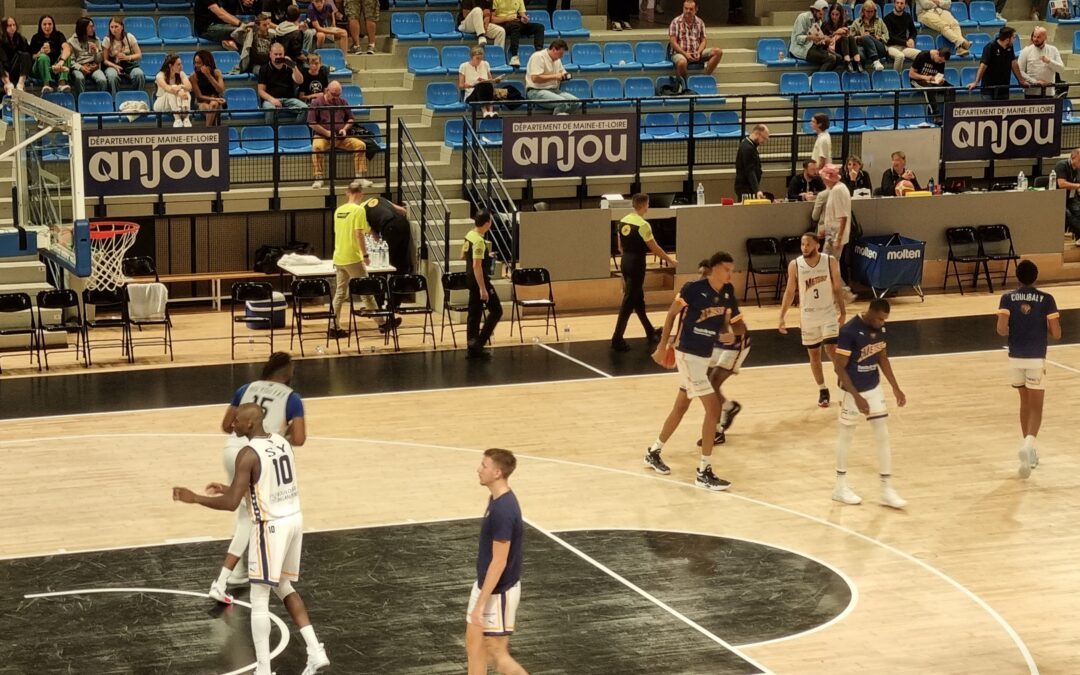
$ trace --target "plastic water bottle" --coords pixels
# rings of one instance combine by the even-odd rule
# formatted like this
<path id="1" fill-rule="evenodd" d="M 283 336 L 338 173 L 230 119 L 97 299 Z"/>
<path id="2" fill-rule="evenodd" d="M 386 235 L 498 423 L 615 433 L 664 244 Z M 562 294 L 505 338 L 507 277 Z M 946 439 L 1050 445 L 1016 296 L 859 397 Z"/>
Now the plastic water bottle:
<path id="1" fill-rule="evenodd" d="M 1025 176 L 1023 170 L 1018 174 L 1016 191 L 1026 191 L 1027 187 L 1027 180 Z"/>
<path id="2" fill-rule="evenodd" d="M 1057 176 L 1055 170 L 1051 170 L 1048 180 L 1048 190 L 1057 190 Z"/>
<path id="3" fill-rule="evenodd" d="M 778 53 L 778 62 L 784 62 L 786 58 L 785 52 L 781 49 Z"/>
<path id="4" fill-rule="evenodd" d="M 705 205 L 705 192 L 703 184 L 699 183 L 697 187 L 696 196 L 696 204 L 700 206 Z"/>
<path id="5" fill-rule="evenodd" d="M 927 185 L 927 189 L 931 195 L 935 194 L 935 182 L 933 178 L 929 178 Z"/>

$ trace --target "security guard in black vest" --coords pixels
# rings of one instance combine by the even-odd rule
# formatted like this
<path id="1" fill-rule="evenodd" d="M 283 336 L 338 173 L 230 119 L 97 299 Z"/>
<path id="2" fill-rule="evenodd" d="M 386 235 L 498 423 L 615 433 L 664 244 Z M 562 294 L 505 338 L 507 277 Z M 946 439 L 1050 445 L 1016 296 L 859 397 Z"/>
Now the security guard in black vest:
<path id="1" fill-rule="evenodd" d="M 619 222 L 618 241 L 621 257 L 621 268 L 624 279 L 624 296 L 611 342 L 611 349 L 618 351 L 626 351 L 630 349 L 623 336 L 631 313 L 635 313 L 641 322 L 649 341 L 658 340 L 658 335 L 648 317 L 645 306 L 644 285 L 646 266 L 646 255 L 651 252 L 672 266 L 676 264 L 674 259 L 664 252 L 654 239 L 650 224 L 643 218 L 649 207 L 649 195 L 638 193 L 632 199 L 633 213 L 626 216 Z"/>
<path id="2" fill-rule="evenodd" d="M 469 295 L 467 321 L 468 358 L 489 358 L 491 353 L 485 347 L 503 314 L 500 300 L 490 280 L 490 266 L 492 262 L 489 246 L 485 236 L 492 226 L 492 216 L 487 210 L 481 210 L 474 218 L 475 227 L 466 234 L 461 253 L 466 263 Z"/>

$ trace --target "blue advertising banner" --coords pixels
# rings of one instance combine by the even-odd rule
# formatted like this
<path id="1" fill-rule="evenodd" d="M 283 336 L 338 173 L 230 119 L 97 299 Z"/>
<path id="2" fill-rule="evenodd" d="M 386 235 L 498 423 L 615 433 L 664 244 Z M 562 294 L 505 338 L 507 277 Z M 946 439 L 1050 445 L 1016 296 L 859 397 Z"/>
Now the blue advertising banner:
<path id="1" fill-rule="evenodd" d="M 1063 103 L 1061 99 L 1018 99 L 1009 101 L 945 103 L 942 133 L 942 160 L 949 161 L 1050 157 L 1060 155 L 1061 149 Z"/>
<path id="2" fill-rule="evenodd" d="M 854 243 L 852 261 L 853 272 L 856 280 L 871 288 L 876 297 L 880 297 L 892 290 L 905 286 L 913 286 L 922 296 L 921 285 L 925 247 L 925 242 L 895 234 L 889 235 L 864 237 Z"/>
<path id="3" fill-rule="evenodd" d="M 84 130 L 82 143 L 86 197 L 156 193 L 223 192 L 229 190 L 228 138 L 226 128 L 213 129 L 127 129 Z"/>
<path id="4" fill-rule="evenodd" d="M 636 172 L 638 127 L 636 114 L 581 116 L 559 115 L 503 118 L 503 131 L 502 172 L 504 178 L 529 178 L 580 177 L 602 175 L 630 175 Z"/>

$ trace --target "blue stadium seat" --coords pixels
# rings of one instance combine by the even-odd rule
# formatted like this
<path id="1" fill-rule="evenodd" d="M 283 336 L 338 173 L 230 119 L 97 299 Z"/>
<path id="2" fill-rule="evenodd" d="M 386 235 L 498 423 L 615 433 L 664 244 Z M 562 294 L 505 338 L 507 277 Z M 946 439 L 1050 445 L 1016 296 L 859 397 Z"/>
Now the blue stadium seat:
<path id="1" fill-rule="evenodd" d="M 316 53 L 321 57 L 322 64 L 330 70 L 330 79 L 350 79 L 354 73 L 348 66 L 344 54 L 340 48 L 323 48 L 321 49 L 316 49 Z"/>
<path id="2" fill-rule="evenodd" d="M 757 61 L 761 64 L 772 67 L 789 67 L 796 65 L 796 60 L 789 55 L 787 43 L 783 39 L 777 38 L 760 38 L 757 44 Z"/>
<path id="3" fill-rule="evenodd" d="M 637 42 L 635 53 L 635 60 L 642 64 L 644 70 L 671 70 L 674 66 L 673 62 L 667 57 L 665 46 L 662 43 L 653 41 Z"/>
<path id="4" fill-rule="evenodd" d="M 968 7 L 962 2 L 957 2 L 952 4 L 949 11 L 957 21 L 962 28 L 973 28 L 978 26 L 978 22 L 969 18 Z"/>
<path id="5" fill-rule="evenodd" d="M 191 23 L 187 16 L 177 15 L 169 15 L 160 17 L 158 24 L 158 35 L 163 45 L 176 46 L 197 45 L 198 41 L 194 35 Z"/>
<path id="6" fill-rule="evenodd" d="M 430 46 L 417 46 L 408 48 L 407 59 L 407 67 L 409 72 L 418 75 L 445 75 L 448 71 L 441 65 L 439 52 L 437 48 Z"/>
<path id="7" fill-rule="evenodd" d="M 584 79 L 572 79 L 562 83 L 561 88 L 562 91 L 573 95 L 580 99 L 588 99 L 593 98 L 589 81 Z"/>
<path id="8" fill-rule="evenodd" d="M 450 12 L 440 11 L 429 11 L 424 16 L 424 31 L 433 39 L 447 40 L 446 39 L 458 40 L 462 38 L 462 33 L 457 30 L 457 24 L 453 16 Z"/>
<path id="9" fill-rule="evenodd" d="M 974 82 L 977 75 L 978 67 L 965 67 L 960 70 L 960 78 L 956 85 L 965 87 Z"/>
<path id="10" fill-rule="evenodd" d="M 849 132 L 861 132 L 874 130 L 866 121 L 867 111 L 864 107 L 854 106 L 848 108 L 846 115 L 845 129 Z M 837 109 L 840 113 L 844 112 L 842 108 Z"/>
<path id="11" fill-rule="evenodd" d="M 872 93 L 872 85 L 870 75 L 865 72 L 858 72 L 850 73 L 846 72 L 842 74 L 841 81 L 842 87 L 844 92 L 854 95 L 859 98 L 876 97 L 876 94 Z"/>
<path id="12" fill-rule="evenodd" d="M 346 84 L 342 86 L 342 96 L 350 106 L 360 106 L 364 105 L 364 96 L 361 86 L 356 84 Z M 360 114 L 367 114 L 367 111 L 353 111 L 354 116 Z"/>
<path id="13" fill-rule="evenodd" d="M 1075 116 L 1072 101 L 1068 99 L 1063 99 L 1063 108 L 1062 119 L 1065 124 L 1075 124 L 1080 123 L 1080 116 Z"/>
<path id="14" fill-rule="evenodd" d="M 894 70 L 886 69 L 885 70 L 874 73 L 872 77 L 873 89 L 878 92 L 885 92 L 894 91 L 902 88 L 900 74 Z"/>
<path id="15" fill-rule="evenodd" d="M 929 35 L 921 34 L 916 36 L 915 41 L 915 48 L 921 51 L 927 51 L 936 48 L 934 38 Z"/>
<path id="16" fill-rule="evenodd" d="M 192 0 L 157 0 L 156 4 L 159 10 L 164 11 L 168 11 L 191 10 L 193 6 Z"/>
<path id="17" fill-rule="evenodd" d="M 546 9 L 542 10 L 533 9 L 527 11 L 528 18 L 530 23 L 536 23 L 544 27 L 545 31 L 545 37 L 555 38 L 559 36 L 558 32 L 554 28 L 552 24 L 552 20 L 550 15 Z"/>
<path id="18" fill-rule="evenodd" d="M 518 54 L 521 64 L 521 68 L 526 68 L 529 59 L 535 51 L 533 44 L 520 44 Z M 569 54 L 569 50 L 564 56 L 564 60 Z"/>
<path id="19" fill-rule="evenodd" d="M 247 126 L 242 128 L 240 133 L 241 145 L 248 155 L 264 155 L 273 154 L 275 150 L 274 143 L 274 131 L 271 126 L 263 125 L 256 126 Z"/>
<path id="20" fill-rule="evenodd" d="M 810 120 L 815 114 L 824 113 L 828 115 L 830 119 L 830 128 L 836 133 L 842 126 L 844 118 L 836 119 L 834 110 L 826 107 L 810 107 L 803 109 L 803 134 L 813 135 L 817 134 L 810 125 Z"/>
<path id="21" fill-rule="evenodd" d="M 895 108 L 890 105 L 875 105 L 867 107 L 866 120 L 867 124 L 874 130 L 893 130 L 895 127 L 893 118 Z"/>
<path id="22" fill-rule="evenodd" d="M 80 93 L 78 100 L 78 112 L 82 115 L 100 115 L 104 113 L 113 113 L 115 108 L 112 95 L 106 91 L 89 91 Z M 104 123 L 109 123 L 117 121 L 117 117 L 111 114 L 86 120 L 83 124 L 88 128 L 96 128 L 99 119 Z"/>
<path id="23" fill-rule="evenodd" d="M 457 75 L 460 65 L 466 62 L 470 59 L 470 46 L 464 45 L 450 45 L 442 47 L 441 60 L 442 66 L 447 74 L 452 75 Z"/>
<path id="24" fill-rule="evenodd" d="M 420 15 L 414 12 L 396 12 L 391 15 L 391 32 L 398 40 L 407 41 L 426 41 L 430 36 L 423 29 L 423 24 Z"/>
<path id="25" fill-rule="evenodd" d="M 183 65 L 183 71 L 188 74 L 194 73 L 194 59 L 195 51 L 178 51 L 176 53 Z"/>
<path id="26" fill-rule="evenodd" d="M 927 124 L 926 113 L 926 106 L 922 104 L 902 104 L 899 109 L 899 114 L 898 127 L 902 129 L 918 127 Z"/>
<path id="27" fill-rule="evenodd" d="M 152 104 L 146 91 L 140 90 L 123 90 L 117 92 L 114 101 L 116 111 L 119 112 L 122 104 L 128 101 L 134 101 L 144 103 L 148 109 L 152 110 Z"/>
<path id="28" fill-rule="evenodd" d="M 92 2 L 88 0 L 84 0 L 83 7 L 87 12 L 98 12 L 119 13 L 123 10 L 120 1 L 112 2 L 101 1 L 97 2 Z M 95 28 L 97 27 L 95 21 Z"/>
<path id="29" fill-rule="evenodd" d="M 960 86 L 962 79 L 960 69 L 953 67 L 945 67 L 945 80 L 954 86 Z"/>
<path id="30" fill-rule="evenodd" d="M 699 96 L 698 103 L 702 103 L 721 104 L 725 102 L 725 98 L 719 95 L 716 79 L 713 75 L 698 74 L 689 76 L 687 82 L 687 87 L 691 90 L 695 91 Z"/>
<path id="31" fill-rule="evenodd" d="M 409 8 L 418 7 L 425 7 L 425 0 L 394 0 L 395 7 L 405 7 Z"/>
<path id="32" fill-rule="evenodd" d="M 233 87 L 225 89 L 224 96 L 228 110 L 227 114 L 230 120 L 253 119 L 263 119 L 263 114 L 260 110 L 259 98 L 254 88 L 246 88 Z"/>
<path id="33" fill-rule="evenodd" d="M 484 46 L 485 52 L 485 58 L 488 62 L 492 73 L 496 75 L 512 73 L 513 69 L 507 64 L 506 53 L 504 49 L 492 44 L 489 44 Z"/>
<path id="34" fill-rule="evenodd" d="M 157 4 L 152 0 L 122 0 L 122 5 L 124 13 L 139 11 L 140 12 L 157 10 Z"/>
<path id="35" fill-rule="evenodd" d="M 971 43 L 970 52 L 968 56 L 962 57 L 955 56 L 955 49 L 952 59 L 972 60 L 979 61 L 986 46 L 992 41 L 992 37 L 986 33 L 971 33 L 966 36 Z M 946 40 L 944 46 L 953 47 Z"/>
<path id="36" fill-rule="evenodd" d="M 223 78 L 227 81 L 240 81 L 253 79 L 254 76 L 250 73 L 242 72 L 232 72 L 238 69 L 240 54 L 237 52 L 225 50 L 217 50 L 212 53 L 217 67 L 221 70 Z M 149 70 L 146 75 L 150 76 Z"/>
<path id="37" fill-rule="evenodd" d="M 74 96 L 69 92 L 58 92 L 54 91 L 44 95 L 43 99 L 73 112 L 77 112 L 77 109 Z"/>
<path id="38" fill-rule="evenodd" d="M 573 63 L 582 71 L 595 72 L 605 72 L 609 70 L 611 66 L 604 62 L 600 45 L 595 43 L 577 43 L 572 46 Z"/>
<path id="39" fill-rule="evenodd" d="M 717 137 L 732 138 L 741 138 L 743 134 L 742 124 L 737 111 L 715 111 L 710 114 L 710 128 Z"/>
<path id="40" fill-rule="evenodd" d="M 439 112 L 457 112 L 466 110 L 467 106 L 461 99 L 460 92 L 457 87 L 456 83 L 444 82 L 434 82 L 428 84 L 426 90 L 426 108 Z"/>
<path id="41" fill-rule="evenodd" d="M 604 48 L 604 62 L 610 66 L 612 70 L 619 71 L 640 71 L 643 65 L 635 59 L 633 46 L 628 42 L 606 42 Z"/>
<path id="42" fill-rule="evenodd" d="M 129 33 L 134 36 L 140 47 L 160 46 L 163 43 L 157 34 L 157 29 L 153 18 L 146 16 L 129 16 L 125 18 L 125 30 Z"/>
<path id="43" fill-rule="evenodd" d="M 656 87 L 656 83 L 649 77 L 630 77 L 623 82 L 625 97 L 633 99 L 635 98 L 648 99 L 641 102 L 642 107 L 655 107 L 664 105 L 664 100 L 655 97 Z"/>
<path id="44" fill-rule="evenodd" d="M 806 73 L 800 72 L 781 73 L 779 88 L 780 94 L 788 96 L 810 94 L 810 83 L 809 78 Z"/>
<path id="45" fill-rule="evenodd" d="M 822 100 L 842 98 L 842 92 L 839 74 L 835 72 L 816 72 L 811 75 L 810 80 L 811 89 L 812 93 Z"/>
<path id="46" fill-rule="evenodd" d="M 238 127 L 230 126 L 228 127 L 229 151 L 230 156 L 239 156 L 246 155 L 247 151 L 241 146 Z"/>
<path id="47" fill-rule="evenodd" d="M 446 146 L 456 150 L 464 148 L 464 133 L 463 129 L 464 123 L 462 119 L 458 118 L 446 120 L 444 131 L 444 143 Z"/>
<path id="48" fill-rule="evenodd" d="M 165 52 L 143 51 L 140 66 L 143 70 L 146 76 L 148 83 L 152 81 L 160 70 L 167 55 Z M 226 70 L 222 67 L 223 75 Z M 220 61 L 216 61 L 220 67 Z M 215 60 L 217 56 L 215 53 Z"/>
<path id="49" fill-rule="evenodd" d="M 388 148 L 385 134 L 378 123 L 370 122 L 357 123 L 357 127 L 366 131 L 368 136 L 365 142 L 369 146 L 373 143 L 376 147 L 385 152 Z"/>
<path id="50" fill-rule="evenodd" d="M 970 3 L 969 12 L 970 18 L 972 22 L 977 22 L 980 28 L 998 28 L 1006 25 L 1005 21 L 998 18 L 994 3 L 984 0 L 976 0 Z"/>
<path id="51" fill-rule="evenodd" d="M 573 73 L 577 72 L 581 69 L 573 62 L 572 54 L 568 49 L 564 54 L 560 61 L 567 72 Z M 526 65 L 528 63 L 523 61 Z"/>
<path id="52" fill-rule="evenodd" d="M 525 97 L 525 82 L 518 80 L 505 80 L 502 82 L 502 86 L 507 87 L 512 87 L 518 91 L 523 98 Z"/>
<path id="53" fill-rule="evenodd" d="M 286 124 L 278 127 L 278 149 L 280 153 L 292 154 L 307 153 L 312 151 L 312 142 L 311 131 L 306 124 Z"/>
<path id="54" fill-rule="evenodd" d="M 601 102 L 601 106 L 616 106 L 623 105 L 618 100 L 623 98 L 623 83 L 621 79 L 617 78 L 597 78 L 592 82 L 593 97 L 607 100 Z"/>
<path id="55" fill-rule="evenodd" d="M 642 140 L 682 140 L 686 138 L 685 134 L 681 132 L 672 113 L 649 113 L 644 116 L 642 124 L 641 135 Z"/>
<path id="56" fill-rule="evenodd" d="M 1048 0 L 1045 9 L 1043 16 L 1046 17 L 1046 20 L 1052 23 L 1058 23 L 1062 25 L 1071 25 L 1080 24 L 1080 15 L 1072 18 L 1058 18 L 1054 17 L 1050 5 L 1050 0 Z M 1077 51 L 1074 47 L 1074 52 Z"/>
<path id="57" fill-rule="evenodd" d="M 713 132 L 709 123 L 707 114 L 703 112 L 695 112 L 693 118 L 694 126 L 692 134 L 694 138 L 712 138 L 716 137 L 715 131 Z M 678 131 L 686 137 L 691 137 L 690 122 L 690 114 L 685 112 L 679 114 L 677 120 Z"/>
<path id="58" fill-rule="evenodd" d="M 498 119 L 480 119 L 478 122 L 477 133 L 480 137 L 482 145 L 486 147 L 497 147 L 502 145 L 502 120 Z"/>
<path id="59" fill-rule="evenodd" d="M 553 28 L 562 38 L 587 38 L 591 36 L 590 31 L 583 26 L 581 11 L 574 9 L 568 10 L 556 10 L 552 18 L 552 24 Z"/>
<path id="60" fill-rule="evenodd" d="M 431 7 L 454 7 L 460 4 L 459 0 L 428 0 L 427 4 Z"/>

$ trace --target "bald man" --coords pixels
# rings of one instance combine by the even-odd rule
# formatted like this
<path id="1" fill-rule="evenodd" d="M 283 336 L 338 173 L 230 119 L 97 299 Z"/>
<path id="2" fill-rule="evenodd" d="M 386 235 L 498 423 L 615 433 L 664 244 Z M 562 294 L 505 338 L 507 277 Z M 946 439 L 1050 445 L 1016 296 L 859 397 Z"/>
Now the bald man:
<path id="1" fill-rule="evenodd" d="M 1019 69 L 1029 80 L 1035 82 L 1037 86 L 1025 89 L 1025 98 L 1042 98 L 1056 96 L 1055 88 L 1043 88 L 1054 83 L 1059 75 L 1064 74 L 1065 68 L 1062 57 L 1057 47 L 1047 42 L 1047 31 L 1045 27 L 1037 26 L 1032 32 L 1029 45 L 1021 50 L 1018 60 Z"/>
<path id="2" fill-rule="evenodd" d="M 363 177 L 367 170 L 366 144 L 358 138 L 350 135 L 355 122 L 353 115 L 348 103 L 342 96 L 341 83 L 335 80 L 328 84 L 324 93 L 311 100 L 307 122 L 313 133 L 313 151 L 312 158 L 314 178 L 312 189 L 323 188 L 324 164 L 325 155 L 331 147 L 353 153 L 355 174 L 360 180 L 363 187 L 370 187 L 372 182 Z"/>

